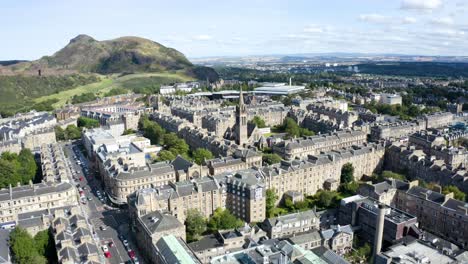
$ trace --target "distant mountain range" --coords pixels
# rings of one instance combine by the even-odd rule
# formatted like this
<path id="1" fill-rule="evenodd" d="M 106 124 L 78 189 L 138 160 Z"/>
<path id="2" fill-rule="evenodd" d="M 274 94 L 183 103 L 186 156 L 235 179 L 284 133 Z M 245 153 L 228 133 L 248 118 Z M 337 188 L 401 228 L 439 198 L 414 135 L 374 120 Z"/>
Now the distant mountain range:
<path id="1" fill-rule="evenodd" d="M 219 56 L 196 58 L 192 58 L 191 61 L 196 64 L 207 65 L 239 64 L 266 63 L 325 63 L 354 62 L 358 63 L 369 62 L 379 62 L 383 61 L 390 62 L 448 62 L 458 63 L 456 62 L 468 63 L 468 56 L 435 56 L 413 55 L 396 54 L 352 53 L 343 53 L 338 52 L 334 53 L 314 53 L 292 54 L 255 55 L 245 56 Z"/>
<path id="2" fill-rule="evenodd" d="M 195 66 L 180 52 L 174 49 L 166 47 L 154 41 L 138 37 L 122 37 L 110 40 L 98 41 L 87 35 L 80 35 L 70 40 L 69 44 L 51 56 L 46 56 L 34 61 L 8 61 L 0 62 L 0 75 L 7 75 L 24 74 L 37 75 L 39 70 L 43 73 L 50 75 L 61 75 L 73 73 L 98 73 L 102 74 L 117 73 L 158 72 L 178 72 L 200 78 L 205 79 L 207 74 L 211 77 L 216 77 L 216 73 L 212 69 Z"/>

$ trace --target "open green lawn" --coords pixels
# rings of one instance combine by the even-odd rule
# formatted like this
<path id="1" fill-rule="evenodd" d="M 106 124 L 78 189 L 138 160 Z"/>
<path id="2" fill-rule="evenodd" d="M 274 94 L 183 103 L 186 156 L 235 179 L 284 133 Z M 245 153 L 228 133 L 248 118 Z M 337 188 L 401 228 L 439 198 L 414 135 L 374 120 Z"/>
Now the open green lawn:
<path id="1" fill-rule="evenodd" d="M 45 101 L 51 99 L 56 99 L 59 101 L 53 104 L 53 108 L 59 108 L 64 106 L 73 96 L 91 92 L 99 96 L 102 96 L 113 88 L 120 87 L 124 88 L 128 90 L 133 90 L 141 87 L 145 87 L 155 85 L 168 84 L 174 82 L 183 82 L 192 80 L 194 79 L 184 74 L 176 73 L 139 73 L 135 74 L 130 74 L 118 77 L 118 75 L 101 76 L 101 81 L 94 83 L 77 87 L 72 89 L 34 99 L 36 103 Z"/>

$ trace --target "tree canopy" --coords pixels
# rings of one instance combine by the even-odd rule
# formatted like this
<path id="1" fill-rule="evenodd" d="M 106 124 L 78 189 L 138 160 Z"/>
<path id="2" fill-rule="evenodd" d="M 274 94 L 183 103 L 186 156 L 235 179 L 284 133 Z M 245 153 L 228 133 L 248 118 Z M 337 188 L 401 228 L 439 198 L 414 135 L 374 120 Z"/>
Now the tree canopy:
<path id="1" fill-rule="evenodd" d="M 89 129 L 91 128 L 95 128 L 100 126 L 99 121 L 91 118 L 83 117 L 79 117 L 77 121 L 78 127 L 84 127 Z"/>
<path id="2" fill-rule="evenodd" d="M 200 165 L 206 160 L 212 159 L 213 158 L 213 154 L 209 150 L 202 148 L 197 148 L 192 154 L 194 161 L 199 165 Z"/>
<path id="3" fill-rule="evenodd" d="M 39 235 L 36 241 L 32 237 L 26 230 L 19 227 L 16 227 L 10 234 L 10 247 L 12 252 L 12 256 L 15 263 L 24 264 L 37 264 L 48 263 L 44 256 L 46 251 L 45 246 L 43 235 Z M 40 254 L 44 251 L 44 255 Z M 38 249 L 38 248 L 40 248 L 40 253 Z M 47 241 L 49 240 L 47 237 Z"/>
<path id="4" fill-rule="evenodd" d="M 281 126 L 274 127 L 276 131 L 281 132 L 287 133 L 288 137 L 290 138 L 306 136 L 310 136 L 315 135 L 315 133 L 305 128 L 301 128 L 294 119 L 290 118 L 291 117 L 286 117 L 283 122 Z"/>
<path id="5" fill-rule="evenodd" d="M 262 161 L 265 163 L 270 165 L 273 164 L 279 163 L 281 161 L 281 157 L 278 154 L 274 153 L 266 153 L 262 155 Z"/>
<path id="6" fill-rule="evenodd" d="M 354 168 L 352 164 L 348 162 L 342 166 L 341 173 L 341 184 L 346 184 L 354 181 Z"/>
<path id="7" fill-rule="evenodd" d="M 208 229 L 212 232 L 219 230 L 236 228 L 240 227 L 244 225 L 244 222 L 232 214 L 229 210 L 225 209 L 217 208 L 219 209 L 216 209 L 213 215 L 208 222 Z"/>
<path id="8" fill-rule="evenodd" d="M 186 226 L 187 240 L 189 242 L 198 240 L 202 234 L 202 233 L 206 231 L 207 225 L 205 218 L 203 216 L 198 210 L 194 209 L 190 209 L 187 211 L 187 215 L 185 223 Z"/>
<path id="9" fill-rule="evenodd" d="M 37 165 L 33 155 L 28 149 L 22 149 L 18 155 L 14 153 L 7 152 L 3 152 L 0 158 L 0 188 L 4 188 L 10 185 L 15 186 L 18 184 L 16 183 L 26 184 L 35 177 L 37 170 Z"/>
<path id="10" fill-rule="evenodd" d="M 266 213 L 267 217 L 271 217 L 273 216 L 272 214 L 273 210 L 275 207 L 278 197 L 276 194 L 274 189 L 267 189 L 266 192 Z"/>
<path id="11" fill-rule="evenodd" d="M 265 128 L 266 126 L 265 122 L 262 118 L 258 116 L 254 116 L 251 122 L 257 126 L 259 128 Z"/>
<path id="12" fill-rule="evenodd" d="M 462 201 L 466 201 L 466 194 L 457 187 L 453 185 L 448 185 L 450 186 L 445 186 L 442 188 L 442 192 L 443 194 L 447 194 L 452 192 L 454 195 L 454 199 L 456 199 Z"/>
<path id="13" fill-rule="evenodd" d="M 55 129 L 56 139 L 57 141 L 73 139 L 80 139 L 82 134 L 81 131 L 81 129 L 74 125 L 68 125 L 64 131 L 60 126 L 56 126 Z"/>

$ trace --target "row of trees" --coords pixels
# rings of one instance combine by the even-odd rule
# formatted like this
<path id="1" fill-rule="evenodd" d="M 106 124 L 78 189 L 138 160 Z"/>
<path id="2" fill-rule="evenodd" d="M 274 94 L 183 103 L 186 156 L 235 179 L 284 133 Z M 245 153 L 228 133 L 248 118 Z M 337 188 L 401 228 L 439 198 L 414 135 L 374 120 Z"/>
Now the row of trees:
<path id="1" fill-rule="evenodd" d="M 174 133 L 167 133 L 160 125 L 155 122 L 151 121 L 147 116 L 142 116 L 139 122 L 139 129 L 143 131 L 143 135 L 149 139 L 152 144 L 163 145 L 164 149 L 159 152 L 157 159 L 158 161 L 162 161 L 171 160 L 175 159 L 178 154 L 188 159 L 193 159 L 198 164 L 202 164 L 205 159 L 213 159 L 213 154 L 209 150 L 201 148 L 196 149 L 191 152 L 189 146 L 184 139 L 180 138 Z"/>
<path id="2" fill-rule="evenodd" d="M 311 136 L 315 135 L 315 133 L 305 128 L 300 127 L 295 120 L 289 117 L 288 117 L 283 121 L 283 125 L 277 126 L 273 128 L 274 132 L 287 133 L 287 137 L 290 138 L 300 137 L 307 136 Z"/>
<path id="3" fill-rule="evenodd" d="M 83 117 L 79 117 L 77 121 L 78 128 L 79 127 L 83 127 L 88 129 L 92 128 L 96 128 L 100 126 L 99 121 L 91 118 Z"/>
<path id="4" fill-rule="evenodd" d="M 35 178 L 37 170 L 37 165 L 33 155 L 30 150 L 26 149 L 22 149 L 19 154 L 7 152 L 3 152 L 0 158 L 0 188 L 4 188 L 10 185 L 15 186 L 19 183 L 24 184 L 28 183 Z"/>
<path id="5" fill-rule="evenodd" d="M 198 240 L 202 234 L 209 233 L 213 233 L 219 230 L 229 229 L 236 228 L 243 226 L 244 222 L 235 216 L 226 209 L 217 208 L 209 220 L 205 219 L 203 215 L 199 211 L 195 209 L 191 209 L 187 211 L 187 217 L 185 223 L 186 226 L 187 240 L 189 242 Z"/>
<path id="6" fill-rule="evenodd" d="M 56 252 L 54 239 L 49 230 L 45 230 L 37 233 L 34 238 L 24 229 L 20 227 L 16 227 L 10 234 L 10 247 L 14 263 L 23 264 L 35 264 L 58 263 Z"/>
<path id="7" fill-rule="evenodd" d="M 59 126 L 56 126 L 55 128 L 56 140 L 58 141 L 65 140 L 80 139 L 82 134 L 82 130 L 76 126 L 74 125 L 68 125 L 65 130 Z"/>

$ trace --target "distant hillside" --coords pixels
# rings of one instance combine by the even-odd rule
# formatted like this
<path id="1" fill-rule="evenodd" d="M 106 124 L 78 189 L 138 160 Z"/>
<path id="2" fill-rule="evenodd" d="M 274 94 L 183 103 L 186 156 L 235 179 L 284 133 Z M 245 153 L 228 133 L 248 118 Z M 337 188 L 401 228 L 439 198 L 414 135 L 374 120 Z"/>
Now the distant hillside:
<path id="1" fill-rule="evenodd" d="M 73 73 L 98 73 L 102 74 L 119 73 L 167 72 L 178 72 L 192 76 L 204 80 L 207 76 L 211 79 L 217 79 L 217 74 L 210 68 L 200 68 L 194 65 L 181 53 L 174 49 L 166 47 L 156 42 L 147 39 L 136 37 L 123 37 L 111 40 L 98 41 L 87 35 L 79 35 L 71 40 L 69 44 L 51 56 L 45 56 L 40 59 L 35 61 L 14 63 L 0 68 L 0 74 L 7 75 L 24 74 L 33 75 L 37 75 L 39 70 L 45 75 L 63 75 Z"/>
<path id="2" fill-rule="evenodd" d="M 7 61 L 0 61 L 0 66 L 7 66 L 15 64 L 22 62 L 28 62 L 24 60 L 9 60 Z"/>

